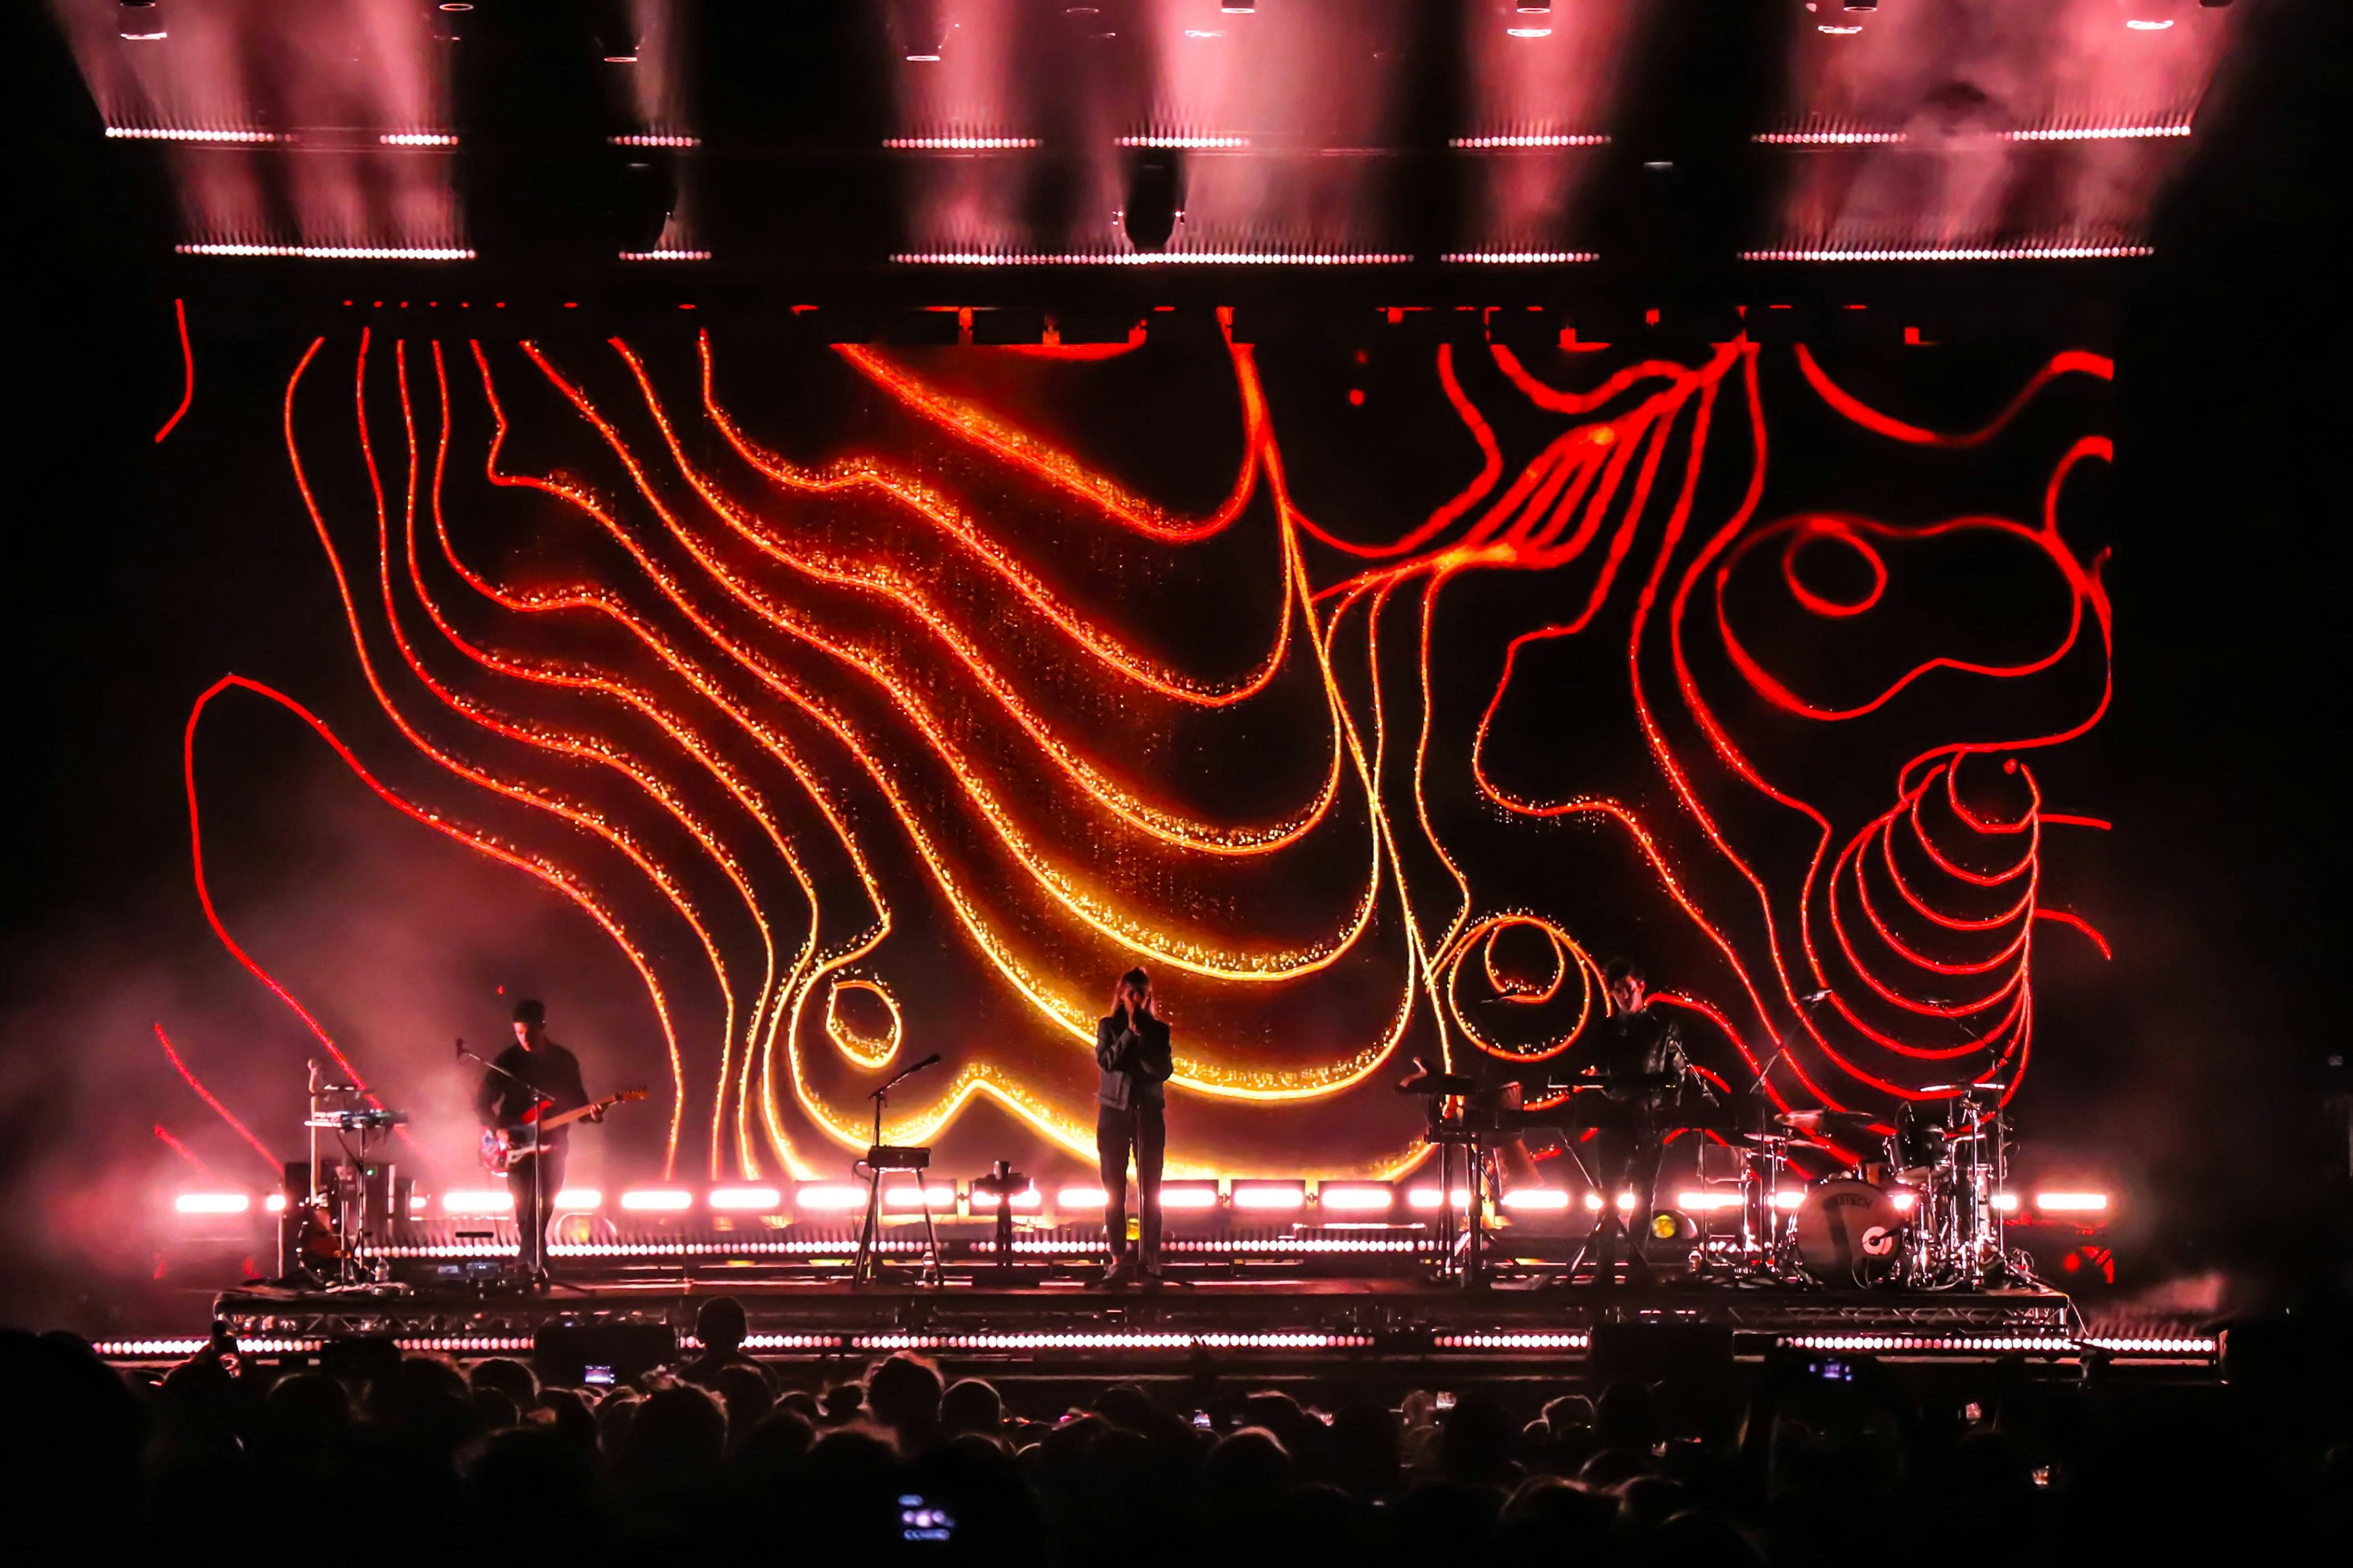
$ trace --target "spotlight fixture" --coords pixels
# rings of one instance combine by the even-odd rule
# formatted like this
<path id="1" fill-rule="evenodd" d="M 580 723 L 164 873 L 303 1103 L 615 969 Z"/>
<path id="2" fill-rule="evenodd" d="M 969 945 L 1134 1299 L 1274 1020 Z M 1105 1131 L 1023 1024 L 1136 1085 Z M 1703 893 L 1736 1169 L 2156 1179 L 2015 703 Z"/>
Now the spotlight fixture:
<path id="1" fill-rule="evenodd" d="M 638 60 L 642 40 L 636 7 L 627 0 L 602 0 L 592 12 L 591 33 L 597 53 L 606 63 L 634 65 Z"/>
<path id="2" fill-rule="evenodd" d="M 120 37 L 133 41 L 154 41 L 167 37 L 167 33 L 154 0 L 119 0 Z"/>
<path id="3" fill-rule="evenodd" d="M 1160 251 L 1170 242 L 1182 204 L 1182 153 L 1175 148 L 1151 147 L 1136 149 L 1131 164 L 1122 225 L 1130 242 L 1142 251 Z"/>

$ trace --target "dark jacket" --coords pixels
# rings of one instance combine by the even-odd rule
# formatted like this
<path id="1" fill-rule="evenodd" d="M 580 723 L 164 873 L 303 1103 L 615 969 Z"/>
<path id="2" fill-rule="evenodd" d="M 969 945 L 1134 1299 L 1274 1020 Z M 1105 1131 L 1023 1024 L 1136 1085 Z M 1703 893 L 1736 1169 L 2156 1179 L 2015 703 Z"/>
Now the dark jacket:
<path id="1" fill-rule="evenodd" d="M 1169 1026 L 1155 1017 L 1143 1016 L 1131 1021 L 1122 1014 L 1099 1019 L 1095 1055 L 1102 1072 L 1098 1094 L 1099 1104 L 1108 1109 L 1123 1110 L 1165 1104 L 1165 1081 L 1174 1074 Z"/>
<path id="2" fill-rule="evenodd" d="M 474 1103 L 480 1121 L 487 1128 L 520 1123 L 538 1099 L 552 1101 L 545 1110 L 550 1113 L 575 1109 L 589 1102 L 577 1058 L 565 1047 L 544 1039 L 536 1049 L 527 1050 L 518 1043 L 510 1046 L 494 1059 L 499 1071 L 486 1071 Z M 555 1128 L 548 1136 L 551 1142 L 564 1139 L 569 1128 Z"/>

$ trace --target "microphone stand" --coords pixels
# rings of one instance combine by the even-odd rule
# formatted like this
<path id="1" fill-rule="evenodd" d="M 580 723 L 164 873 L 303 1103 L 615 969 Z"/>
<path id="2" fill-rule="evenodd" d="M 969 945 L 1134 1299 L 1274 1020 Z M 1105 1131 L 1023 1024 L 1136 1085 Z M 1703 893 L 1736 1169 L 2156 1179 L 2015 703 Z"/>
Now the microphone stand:
<path id="1" fill-rule="evenodd" d="M 889 1091 L 902 1080 L 938 1063 L 942 1057 L 937 1052 L 907 1067 L 869 1094 L 874 1105 L 871 1140 L 866 1162 L 871 1194 L 852 1269 L 852 1286 L 877 1281 L 882 1267 L 880 1253 L 880 1185 L 883 1173 L 882 1124 Z M 923 1195 L 923 1212 L 931 1244 L 931 1268 L 934 1285 L 944 1283 L 924 1178 L 929 1150 L 923 1150 L 923 1163 L 913 1166 L 919 1194 Z"/>

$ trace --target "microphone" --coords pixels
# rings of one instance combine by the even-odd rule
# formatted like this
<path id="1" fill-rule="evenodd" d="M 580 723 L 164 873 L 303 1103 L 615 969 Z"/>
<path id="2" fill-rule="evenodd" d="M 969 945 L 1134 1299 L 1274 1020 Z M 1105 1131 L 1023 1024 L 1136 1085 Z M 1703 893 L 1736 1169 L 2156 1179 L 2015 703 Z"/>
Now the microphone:
<path id="1" fill-rule="evenodd" d="M 936 1052 L 906 1068 L 869 1094 L 871 1099 L 881 1100 L 890 1089 L 908 1077 L 938 1064 L 943 1060 L 942 1055 Z"/>
<path id="2" fill-rule="evenodd" d="M 1818 1005 L 1833 994 L 1830 989 L 1823 989 L 1800 995 L 1799 999 L 1801 1004 L 1810 1006 Z"/>
<path id="3" fill-rule="evenodd" d="M 906 1076 L 939 1064 L 943 1058 L 942 1054 L 935 1052 L 906 1068 L 902 1076 Z"/>
<path id="4" fill-rule="evenodd" d="M 455 1040 L 454 1054 L 457 1058 L 462 1058 L 465 1054 L 465 1042 L 461 1036 Z"/>

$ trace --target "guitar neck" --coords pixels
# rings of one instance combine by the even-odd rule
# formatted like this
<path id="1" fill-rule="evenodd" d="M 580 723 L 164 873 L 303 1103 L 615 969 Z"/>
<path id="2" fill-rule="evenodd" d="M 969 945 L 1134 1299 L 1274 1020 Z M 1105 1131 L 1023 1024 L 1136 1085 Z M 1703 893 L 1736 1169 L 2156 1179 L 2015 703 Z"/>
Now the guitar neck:
<path id="1" fill-rule="evenodd" d="M 537 1124 L 542 1131 L 590 1116 L 618 1102 L 620 1096 L 612 1096 L 565 1111 L 541 1117 Z"/>

